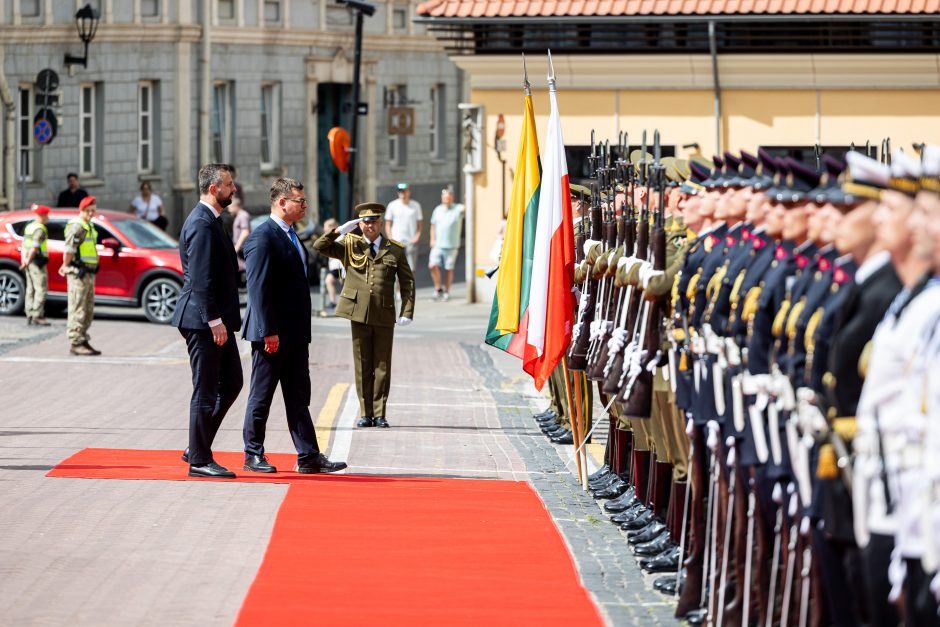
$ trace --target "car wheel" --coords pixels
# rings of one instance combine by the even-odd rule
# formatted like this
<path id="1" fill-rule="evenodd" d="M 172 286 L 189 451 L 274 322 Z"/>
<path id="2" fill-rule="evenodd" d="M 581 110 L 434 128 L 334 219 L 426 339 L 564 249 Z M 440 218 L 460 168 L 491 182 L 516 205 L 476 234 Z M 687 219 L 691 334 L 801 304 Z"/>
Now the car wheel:
<path id="1" fill-rule="evenodd" d="M 181 286 L 177 281 L 167 278 L 157 278 L 147 284 L 142 294 L 141 303 L 144 313 L 148 320 L 155 323 L 166 324 L 170 323 L 176 308 Z"/>
<path id="2" fill-rule="evenodd" d="M 0 268 L 0 315 L 16 315 L 22 313 L 25 307 L 25 290 L 26 286 L 24 277 L 18 271 L 7 268 Z"/>

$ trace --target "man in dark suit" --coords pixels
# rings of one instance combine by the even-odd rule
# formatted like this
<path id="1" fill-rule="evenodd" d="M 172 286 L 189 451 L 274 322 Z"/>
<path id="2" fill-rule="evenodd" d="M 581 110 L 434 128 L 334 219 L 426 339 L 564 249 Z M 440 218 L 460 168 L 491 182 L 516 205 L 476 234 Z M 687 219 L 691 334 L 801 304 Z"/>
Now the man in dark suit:
<path id="1" fill-rule="evenodd" d="M 231 201 L 235 188 L 229 166 L 222 164 L 208 164 L 199 169 L 198 180 L 200 200 L 185 221 L 178 239 L 184 279 L 172 323 L 185 338 L 190 358 L 194 388 L 190 406 L 190 428 L 189 445 L 182 458 L 190 464 L 189 476 L 234 478 L 235 474 L 216 463 L 212 458 L 211 445 L 225 415 L 237 397 L 243 385 L 242 369 L 235 336 L 241 325 L 238 294 L 238 263 L 231 239 L 223 232 L 219 217 Z"/>
<path id="2" fill-rule="evenodd" d="M 271 217 L 251 233 L 244 246 L 247 273 L 248 301 L 243 336 L 252 346 L 252 368 L 249 397 L 243 429 L 246 456 L 244 470 L 272 473 L 277 469 L 267 461 L 264 454 L 264 437 L 272 400 L 279 382 L 285 403 L 287 422 L 298 456 L 297 471 L 303 473 L 333 472 L 347 468 L 344 462 L 332 462 L 320 452 L 309 408 L 311 393 L 308 355 L 311 338 L 311 302 L 307 273 L 307 254 L 293 229 L 293 224 L 304 217 L 307 203 L 301 182 L 288 178 L 277 178 L 271 188 Z"/>

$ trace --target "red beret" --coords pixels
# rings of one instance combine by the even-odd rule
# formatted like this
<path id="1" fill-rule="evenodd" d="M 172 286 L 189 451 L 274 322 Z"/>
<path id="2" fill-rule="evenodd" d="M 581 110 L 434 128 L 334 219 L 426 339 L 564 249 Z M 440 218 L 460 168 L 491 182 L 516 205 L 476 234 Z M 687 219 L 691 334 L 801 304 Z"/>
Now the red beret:
<path id="1" fill-rule="evenodd" d="M 38 215 L 48 215 L 50 212 L 50 208 L 46 206 L 37 204 L 34 203 L 31 207 L 31 211 Z"/>
<path id="2" fill-rule="evenodd" d="M 89 206 L 89 205 L 96 204 L 96 196 L 89 195 L 82 199 L 79 204 L 79 209 L 82 210 Z"/>

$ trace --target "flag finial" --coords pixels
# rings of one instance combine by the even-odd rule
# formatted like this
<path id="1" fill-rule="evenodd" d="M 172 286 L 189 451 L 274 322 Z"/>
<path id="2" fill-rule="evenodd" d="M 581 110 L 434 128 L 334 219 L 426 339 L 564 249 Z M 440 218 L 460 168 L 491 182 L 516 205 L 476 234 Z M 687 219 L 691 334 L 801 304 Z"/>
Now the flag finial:
<path id="1" fill-rule="evenodd" d="M 549 85 L 550 91 L 555 91 L 555 73 L 553 64 L 552 57 L 550 50 L 547 50 L 548 56 L 549 73 L 547 78 Z"/>
<path id="2" fill-rule="evenodd" d="M 523 86 L 525 96 L 531 96 L 531 87 L 528 79 L 527 68 L 525 57 L 525 53 L 522 53 L 522 58 L 524 75 Z"/>

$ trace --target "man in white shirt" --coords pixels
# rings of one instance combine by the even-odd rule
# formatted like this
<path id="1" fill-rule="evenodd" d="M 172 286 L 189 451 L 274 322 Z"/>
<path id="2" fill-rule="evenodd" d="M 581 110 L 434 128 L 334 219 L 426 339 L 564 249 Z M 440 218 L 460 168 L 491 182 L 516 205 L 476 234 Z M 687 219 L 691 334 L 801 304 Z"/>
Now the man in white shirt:
<path id="1" fill-rule="evenodd" d="M 405 247 L 405 253 L 411 268 L 417 267 L 417 259 L 418 245 L 422 233 L 423 221 L 422 209 L 419 203 L 411 198 L 411 192 L 408 184 L 404 182 L 397 184 L 398 198 L 389 203 L 384 216 L 386 237 L 399 242 Z"/>

